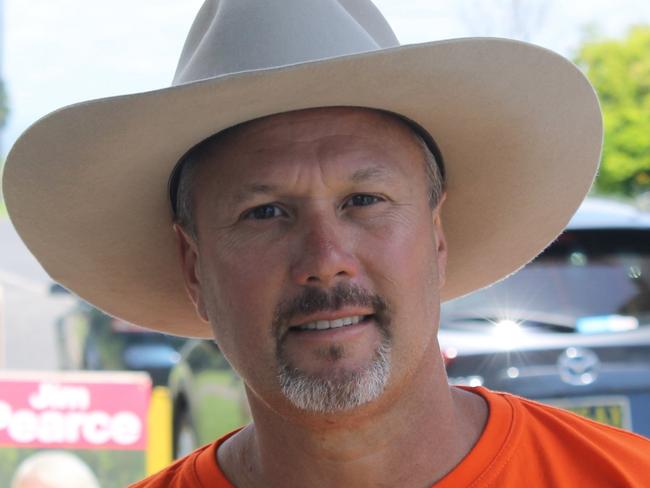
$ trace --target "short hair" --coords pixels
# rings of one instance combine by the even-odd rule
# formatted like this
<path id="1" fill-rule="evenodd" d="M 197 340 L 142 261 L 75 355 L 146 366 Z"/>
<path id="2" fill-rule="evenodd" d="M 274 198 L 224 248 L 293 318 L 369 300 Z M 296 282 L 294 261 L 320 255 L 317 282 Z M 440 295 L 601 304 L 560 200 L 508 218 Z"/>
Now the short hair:
<path id="1" fill-rule="evenodd" d="M 193 190 L 195 175 L 208 149 L 218 143 L 231 133 L 251 122 L 259 119 L 253 119 L 227 128 L 205 139 L 194 146 L 182 156 L 172 171 L 169 181 L 169 191 L 173 218 L 195 241 L 198 234 L 194 214 Z M 445 190 L 445 174 L 444 165 L 441 153 L 431 135 L 417 123 L 401 115 L 381 110 L 376 111 L 386 114 L 409 128 L 416 142 L 420 147 L 423 153 L 425 168 L 429 184 L 429 204 L 432 209 L 437 206 Z"/>
<path id="2" fill-rule="evenodd" d="M 10 488 L 21 488 L 25 482 L 30 482 L 33 487 L 35 482 L 39 482 L 44 486 L 60 488 L 100 488 L 100 484 L 92 471 L 83 461 L 73 454 L 55 449 L 54 451 L 42 451 L 28 457 L 20 464 L 13 477 Z"/>

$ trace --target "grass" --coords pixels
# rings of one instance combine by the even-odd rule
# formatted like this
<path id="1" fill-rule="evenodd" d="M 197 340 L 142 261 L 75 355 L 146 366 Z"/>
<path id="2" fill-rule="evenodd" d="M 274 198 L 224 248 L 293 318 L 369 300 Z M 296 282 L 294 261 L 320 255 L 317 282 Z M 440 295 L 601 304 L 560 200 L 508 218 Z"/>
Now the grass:
<path id="1" fill-rule="evenodd" d="M 197 428 L 201 444 L 209 442 L 248 422 L 248 415 L 244 408 L 244 396 L 242 382 L 236 378 L 231 370 L 217 371 L 210 371 L 202 371 L 195 379 L 195 389 L 197 396 L 195 400 L 197 404 L 195 426 Z"/>
<path id="2" fill-rule="evenodd" d="M 7 214 L 6 207 L 3 200 L 0 200 L 0 220 L 1 220 L 7 217 Z"/>

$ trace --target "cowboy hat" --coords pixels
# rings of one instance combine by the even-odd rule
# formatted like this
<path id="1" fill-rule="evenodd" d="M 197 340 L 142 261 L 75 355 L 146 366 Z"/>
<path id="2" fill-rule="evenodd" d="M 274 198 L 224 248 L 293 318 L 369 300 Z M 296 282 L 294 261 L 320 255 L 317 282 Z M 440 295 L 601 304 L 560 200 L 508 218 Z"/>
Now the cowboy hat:
<path id="1" fill-rule="evenodd" d="M 590 188 L 600 156 L 602 125 L 598 101 L 589 83 L 573 64 L 551 51 L 519 41 L 489 38 L 469 38 L 400 46 L 384 18 L 369 0 L 206 0 L 189 32 L 171 88 L 85 102 L 60 109 L 36 122 L 18 139 L 7 158 L 3 186 L 7 207 L 17 231 L 51 277 L 107 313 L 146 327 L 179 335 L 209 337 L 211 331 L 197 316 L 184 288 L 172 227 L 167 185 L 172 168 L 188 149 L 213 134 L 238 123 L 281 112 L 325 106 L 358 106 L 393 112 L 416 122 L 435 139 L 446 163 L 448 197 L 442 214 L 449 248 L 447 279 L 441 296 L 444 301 L 488 285 L 512 273 L 533 258 L 560 233 Z"/>

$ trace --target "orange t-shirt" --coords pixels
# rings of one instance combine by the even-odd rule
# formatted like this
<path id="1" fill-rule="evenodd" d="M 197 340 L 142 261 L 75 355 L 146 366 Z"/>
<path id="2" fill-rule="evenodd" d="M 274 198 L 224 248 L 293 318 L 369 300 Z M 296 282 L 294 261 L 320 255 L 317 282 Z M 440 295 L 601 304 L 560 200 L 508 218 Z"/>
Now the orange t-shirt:
<path id="1" fill-rule="evenodd" d="M 506 393 L 494 392 L 482 387 L 467 388 L 483 396 L 489 404 L 489 417 L 483 433 L 469 454 L 449 473 L 434 485 L 435 488 L 484 487 L 562 487 L 569 486 L 645 488 L 650 487 L 650 439 L 586 419 L 572 413 Z M 215 442 L 199 449 L 154 475 L 130 487 L 132 488 L 233 488 L 216 463 L 216 450 L 232 433 Z"/>

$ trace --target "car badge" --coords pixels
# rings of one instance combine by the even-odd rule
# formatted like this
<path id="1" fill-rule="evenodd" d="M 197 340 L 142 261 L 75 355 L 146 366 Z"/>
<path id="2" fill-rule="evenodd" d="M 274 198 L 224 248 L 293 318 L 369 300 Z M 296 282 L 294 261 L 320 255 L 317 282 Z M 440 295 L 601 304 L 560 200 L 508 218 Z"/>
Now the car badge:
<path id="1" fill-rule="evenodd" d="M 576 347 L 569 347 L 558 358 L 557 365 L 561 379 L 566 383 L 576 386 L 584 386 L 593 383 L 596 379 L 599 373 L 601 363 L 596 353 L 589 349 Z"/>

